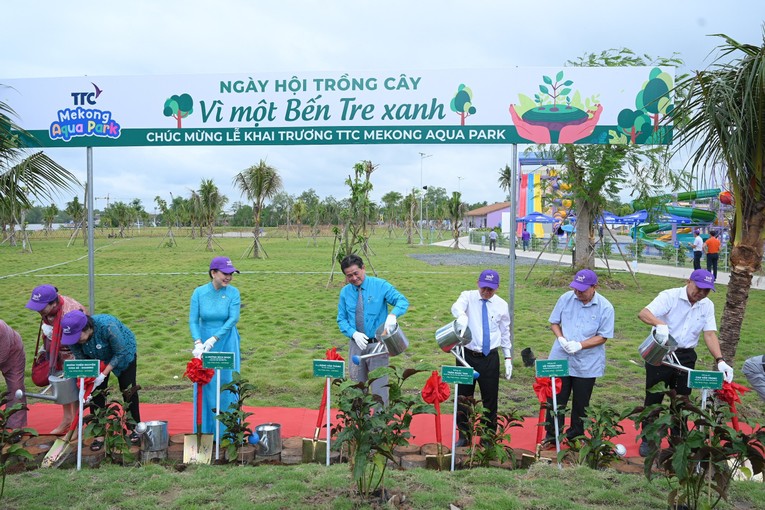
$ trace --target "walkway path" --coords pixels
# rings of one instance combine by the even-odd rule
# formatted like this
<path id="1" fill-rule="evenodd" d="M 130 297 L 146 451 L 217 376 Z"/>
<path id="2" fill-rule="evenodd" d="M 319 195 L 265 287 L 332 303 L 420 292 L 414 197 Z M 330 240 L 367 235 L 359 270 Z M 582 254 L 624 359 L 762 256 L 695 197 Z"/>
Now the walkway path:
<path id="1" fill-rule="evenodd" d="M 637 273 L 671 277 L 681 279 L 687 279 L 692 271 L 691 267 L 677 267 L 668 265 L 652 264 L 640 262 L 637 265 Z M 489 252 L 487 245 L 469 243 L 469 236 L 460 237 L 460 246 L 472 251 L 481 251 L 487 253 L 495 253 L 507 257 L 509 253 L 509 248 L 498 247 L 495 252 Z M 571 265 L 572 257 L 570 253 L 542 253 L 540 259 L 555 262 L 560 261 L 561 265 Z M 617 254 L 615 259 L 608 259 L 608 265 L 612 271 L 619 271 L 624 272 L 628 271 L 627 265 Z M 754 276 L 752 282 L 752 289 L 765 290 L 765 276 Z M 730 276 L 729 272 L 718 271 L 718 278 L 716 283 L 723 285 L 728 285 Z M 537 258 L 539 251 L 516 251 L 517 257 Z M 454 244 L 452 240 L 436 242 L 432 245 L 448 247 Z M 607 268 L 605 262 L 599 258 L 596 258 L 596 268 Z"/>

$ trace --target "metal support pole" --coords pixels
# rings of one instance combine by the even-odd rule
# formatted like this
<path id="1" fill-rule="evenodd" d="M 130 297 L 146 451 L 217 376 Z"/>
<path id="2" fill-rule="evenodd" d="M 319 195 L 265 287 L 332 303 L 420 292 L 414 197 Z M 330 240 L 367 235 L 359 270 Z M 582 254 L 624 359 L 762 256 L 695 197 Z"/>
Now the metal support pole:
<path id="1" fill-rule="evenodd" d="M 518 191 L 518 182 L 520 178 L 518 174 L 518 148 L 517 144 L 512 144 L 512 162 L 511 169 L 512 173 L 511 186 L 510 223 L 509 256 L 508 301 L 509 315 L 511 318 L 515 317 L 514 313 L 515 305 L 515 283 L 516 261 L 516 245 L 515 241 L 517 230 L 516 217 L 517 213 Z M 514 329 L 515 321 L 513 320 L 511 324 L 509 333 L 511 346 L 511 356 L 514 356 Z"/>
<path id="2" fill-rule="evenodd" d="M 88 270 L 89 292 L 89 310 L 91 317 L 95 312 L 95 293 L 94 270 L 94 219 L 93 210 L 94 206 L 93 165 L 93 148 L 88 146 L 86 150 L 87 158 L 87 180 L 86 189 L 87 223 L 88 251 Z"/>

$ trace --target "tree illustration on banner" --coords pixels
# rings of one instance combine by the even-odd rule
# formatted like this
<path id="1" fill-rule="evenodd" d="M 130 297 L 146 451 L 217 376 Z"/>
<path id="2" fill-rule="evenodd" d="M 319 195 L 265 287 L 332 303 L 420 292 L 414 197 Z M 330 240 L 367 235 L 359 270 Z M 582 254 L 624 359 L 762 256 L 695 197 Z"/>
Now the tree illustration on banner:
<path id="1" fill-rule="evenodd" d="M 627 136 L 631 144 L 659 144 L 668 143 L 671 135 L 671 127 L 662 125 L 662 120 L 674 110 L 674 104 L 670 92 L 674 86 L 673 77 L 656 66 L 649 74 L 649 78 L 637 94 L 635 102 L 636 110 L 626 109 L 621 110 L 617 118 L 618 127 L 620 132 L 609 131 L 611 142 L 615 144 L 627 143 Z"/>
<path id="2" fill-rule="evenodd" d="M 465 119 L 469 116 L 475 114 L 477 110 L 472 104 L 473 96 L 472 90 L 464 84 L 460 84 L 455 95 L 452 99 L 450 105 L 451 110 L 460 116 L 460 125 L 465 126 Z"/>
<path id="3" fill-rule="evenodd" d="M 173 95 L 165 101 L 163 113 L 165 117 L 171 117 L 177 119 L 177 128 L 182 128 L 182 119 L 188 117 L 193 111 L 193 98 L 188 94 L 185 93 L 180 95 Z"/>

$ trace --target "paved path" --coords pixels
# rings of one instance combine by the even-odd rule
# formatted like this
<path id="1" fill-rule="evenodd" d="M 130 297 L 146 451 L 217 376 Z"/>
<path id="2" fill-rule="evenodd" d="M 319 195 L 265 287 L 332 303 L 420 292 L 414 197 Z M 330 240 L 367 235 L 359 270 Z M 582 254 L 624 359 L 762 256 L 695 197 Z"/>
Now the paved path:
<path id="1" fill-rule="evenodd" d="M 637 266 L 637 273 L 671 277 L 681 279 L 687 279 L 692 271 L 691 267 L 678 267 L 666 265 L 650 264 L 639 262 Z M 460 246 L 472 251 L 479 251 L 507 256 L 510 248 L 497 247 L 496 252 L 488 252 L 488 246 L 469 243 L 469 237 L 460 237 Z M 561 257 L 561 253 L 542 253 L 540 259 L 555 262 L 559 261 L 563 265 L 571 265 L 571 253 L 564 253 Z M 629 271 L 627 265 L 617 254 L 615 259 L 608 259 L 609 266 L 612 271 Z M 752 282 L 752 289 L 765 290 L 765 276 L 754 276 Z M 718 278 L 716 283 L 727 286 L 730 276 L 728 272 L 718 271 Z M 516 256 L 535 258 L 539 255 L 538 251 L 527 250 L 529 251 L 518 251 Z M 435 243 L 433 245 L 448 247 L 453 244 L 452 239 Z M 603 260 L 596 258 L 596 268 L 607 268 Z"/>

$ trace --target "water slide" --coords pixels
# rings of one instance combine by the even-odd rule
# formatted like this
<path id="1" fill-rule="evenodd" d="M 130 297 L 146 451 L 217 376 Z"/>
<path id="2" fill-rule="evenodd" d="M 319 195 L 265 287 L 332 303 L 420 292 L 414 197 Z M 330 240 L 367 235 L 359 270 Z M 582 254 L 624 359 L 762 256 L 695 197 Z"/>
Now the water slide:
<path id="1" fill-rule="evenodd" d="M 704 225 L 713 222 L 717 216 L 717 212 L 704 209 L 669 205 L 664 208 L 667 214 L 683 218 L 687 218 L 692 221 L 684 225 L 691 226 Z M 661 250 L 671 244 L 648 236 L 649 234 L 671 230 L 673 223 L 669 223 L 648 224 L 632 227 L 637 231 L 632 235 Z M 706 189 L 663 195 L 658 197 L 661 204 L 672 202 L 718 197 L 721 189 Z M 645 204 L 635 201 L 631 204 L 635 210 L 643 209 Z M 677 237 L 679 241 L 683 242 L 687 239 Z M 692 234 L 685 235 L 693 238 Z"/>

